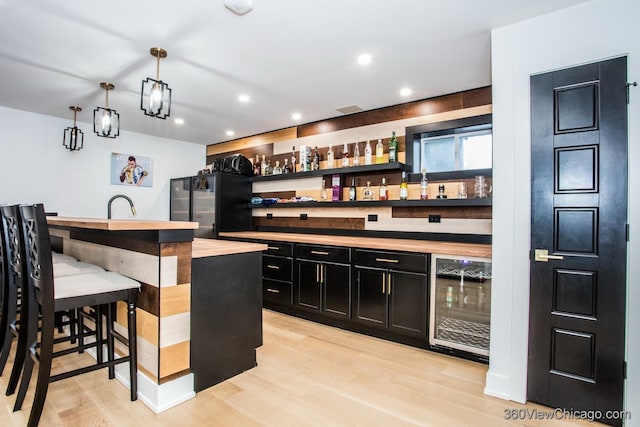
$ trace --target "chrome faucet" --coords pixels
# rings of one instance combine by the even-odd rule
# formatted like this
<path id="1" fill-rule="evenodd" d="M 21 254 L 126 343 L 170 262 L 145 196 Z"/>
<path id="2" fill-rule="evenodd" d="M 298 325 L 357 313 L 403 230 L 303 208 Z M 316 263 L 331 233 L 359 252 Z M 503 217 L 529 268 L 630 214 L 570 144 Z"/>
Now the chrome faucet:
<path id="1" fill-rule="evenodd" d="M 137 215 L 133 202 L 128 196 L 120 194 L 116 195 L 115 195 L 109 199 L 108 204 L 108 219 L 111 219 L 111 209 L 112 203 L 115 199 L 119 198 L 123 198 L 129 202 L 132 214 L 135 216 Z"/>

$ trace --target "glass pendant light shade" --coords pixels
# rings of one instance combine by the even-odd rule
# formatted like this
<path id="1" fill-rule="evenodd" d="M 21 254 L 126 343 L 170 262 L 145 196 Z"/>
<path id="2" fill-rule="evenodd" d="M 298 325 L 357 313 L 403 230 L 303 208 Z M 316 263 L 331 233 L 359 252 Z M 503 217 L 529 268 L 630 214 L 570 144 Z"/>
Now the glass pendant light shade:
<path id="1" fill-rule="evenodd" d="M 79 107 L 75 106 L 71 106 L 68 108 L 74 112 L 74 127 L 67 127 L 64 131 L 63 146 L 71 151 L 80 151 L 83 147 L 84 133 L 76 126 L 76 122 L 77 112 L 83 110 Z"/>
<path id="2" fill-rule="evenodd" d="M 170 116 L 171 102 L 171 89 L 159 77 L 159 69 L 160 59 L 167 56 L 166 50 L 153 47 L 150 51 L 151 55 L 157 58 L 156 80 L 148 77 L 142 81 L 141 98 L 141 108 L 145 114 L 156 118 L 165 119 Z"/>
<path id="3" fill-rule="evenodd" d="M 119 136 L 119 115 L 116 110 L 110 109 L 108 105 L 109 101 L 108 94 L 109 96 L 109 90 L 114 90 L 114 84 L 104 82 L 99 84 L 101 88 L 105 89 L 106 93 L 106 102 L 105 107 L 97 107 L 93 113 L 93 130 L 95 134 L 101 137 L 112 138 Z"/>

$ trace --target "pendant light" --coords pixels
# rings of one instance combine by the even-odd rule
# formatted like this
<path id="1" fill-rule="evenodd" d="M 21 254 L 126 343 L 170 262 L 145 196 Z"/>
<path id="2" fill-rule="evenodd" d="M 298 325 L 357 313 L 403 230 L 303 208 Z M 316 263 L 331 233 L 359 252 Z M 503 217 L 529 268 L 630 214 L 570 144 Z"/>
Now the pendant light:
<path id="1" fill-rule="evenodd" d="M 119 114 L 114 110 L 109 108 L 109 90 L 113 90 L 115 86 L 111 83 L 101 82 L 100 87 L 106 91 L 106 99 L 105 108 L 99 107 L 96 108 L 93 113 L 93 130 L 99 137 L 116 138 L 119 134 Z"/>
<path id="2" fill-rule="evenodd" d="M 150 49 L 150 54 L 156 58 L 157 62 L 156 75 L 156 80 L 148 77 L 142 81 L 141 102 L 141 108 L 145 114 L 157 118 L 164 119 L 170 115 L 171 101 L 171 89 L 159 78 L 160 58 L 167 58 L 167 51 L 161 48 L 154 47 Z"/>
<path id="3" fill-rule="evenodd" d="M 74 112 L 74 127 L 67 127 L 64 131 L 63 146 L 71 151 L 80 151 L 83 147 L 83 141 L 84 137 L 83 133 L 76 125 L 77 112 L 82 111 L 82 108 L 75 106 L 71 106 L 68 108 Z"/>

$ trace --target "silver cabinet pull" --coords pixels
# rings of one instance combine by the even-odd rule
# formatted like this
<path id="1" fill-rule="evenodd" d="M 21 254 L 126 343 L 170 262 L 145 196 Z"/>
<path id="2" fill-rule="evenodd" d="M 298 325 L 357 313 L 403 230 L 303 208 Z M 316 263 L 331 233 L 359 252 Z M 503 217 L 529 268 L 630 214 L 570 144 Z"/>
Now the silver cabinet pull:
<path id="1" fill-rule="evenodd" d="M 267 265 L 267 268 L 272 269 L 279 270 L 280 268 L 279 266 L 273 265 Z"/>
<path id="2" fill-rule="evenodd" d="M 378 262 L 394 263 L 398 263 L 400 261 L 396 259 L 380 258 L 376 258 L 374 259 Z"/>
<path id="3" fill-rule="evenodd" d="M 267 292 L 269 292 L 279 294 L 280 292 L 281 291 L 277 289 L 267 288 Z"/>
<path id="4" fill-rule="evenodd" d="M 312 250 L 311 252 L 312 254 L 321 255 L 329 255 L 329 252 L 322 251 L 318 251 Z"/>

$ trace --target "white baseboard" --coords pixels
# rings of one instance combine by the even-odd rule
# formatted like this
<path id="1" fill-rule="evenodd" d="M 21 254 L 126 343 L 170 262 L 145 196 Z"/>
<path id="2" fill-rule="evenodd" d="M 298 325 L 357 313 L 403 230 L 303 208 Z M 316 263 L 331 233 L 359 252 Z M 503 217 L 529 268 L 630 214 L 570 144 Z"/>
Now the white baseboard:
<path id="1" fill-rule="evenodd" d="M 496 374 L 492 373 L 489 371 L 486 376 L 485 388 L 484 389 L 484 394 L 499 398 L 506 400 L 511 400 L 509 392 L 511 385 L 510 378 L 504 375 Z"/>

